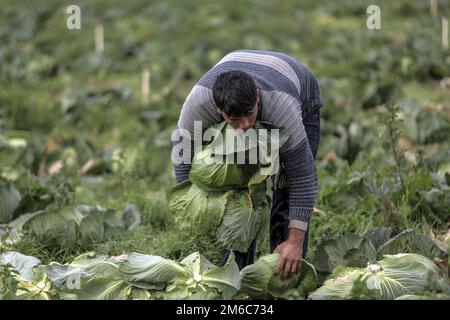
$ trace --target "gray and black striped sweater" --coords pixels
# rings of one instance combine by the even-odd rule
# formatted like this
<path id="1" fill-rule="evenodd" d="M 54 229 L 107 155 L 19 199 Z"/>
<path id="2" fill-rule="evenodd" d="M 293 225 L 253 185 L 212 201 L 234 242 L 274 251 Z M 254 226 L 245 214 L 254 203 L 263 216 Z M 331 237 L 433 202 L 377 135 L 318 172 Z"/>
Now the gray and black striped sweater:
<path id="1" fill-rule="evenodd" d="M 216 76 L 223 72 L 231 70 L 241 70 L 251 75 L 260 91 L 262 108 L 259 117 L 261 121 L 265 121 L 280 127 L 286 127 L 289 133 L 289 140 L 280 150 L 280 159 L 288 180 L 289 192 L 289 219 L 309 222 L 312 215 L 317 189 L 317 175 L 315 163 L 310 148 L 302 120 L 305 116 L 323 106 L 317 81 L 309 70 L 299 62 L 290 56 L 280 53 L 267 51 L 245 50 L 237 50 L 226 55 L 196 83 L 183 104 L 177 127 L 188 130 L 194 136 L 194 121 L 202 121 L 202 130 L 223 120 L 214 108 L 212 88 Z M 190 164 L 180 164 L 174 166 L 177 183 L 187 179 L 190 171 Z M 190 140 L 184 139 L 182 143 Z"/>

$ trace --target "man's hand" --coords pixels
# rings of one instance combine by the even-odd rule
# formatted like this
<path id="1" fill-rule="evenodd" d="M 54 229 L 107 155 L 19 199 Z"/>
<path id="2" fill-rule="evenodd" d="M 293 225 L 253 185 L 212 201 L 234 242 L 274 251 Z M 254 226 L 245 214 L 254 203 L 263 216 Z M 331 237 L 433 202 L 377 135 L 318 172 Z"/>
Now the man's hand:
<path id="1" fill-rule="evenodd" d="M 276 276 L 282 272 L 281 277 L 282 279 L 286 279 L 298 273 L 300 269 L 302 256 L 303 252 L 303 243 L 305 236 L 305 231 L 299 229 L 293 228 L 289 228 L 289 235 L 288 239 L 276 247 L 273 253 L 277 252 L 281 254 L 280 258 L 274 273 Z"/>

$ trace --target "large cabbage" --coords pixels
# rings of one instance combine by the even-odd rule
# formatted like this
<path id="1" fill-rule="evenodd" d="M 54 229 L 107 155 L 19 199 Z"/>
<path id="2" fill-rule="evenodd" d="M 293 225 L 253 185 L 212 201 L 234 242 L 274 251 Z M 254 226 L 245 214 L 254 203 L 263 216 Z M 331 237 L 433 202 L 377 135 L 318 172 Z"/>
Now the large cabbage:
<path id="1" fill-rule="evenodd" d="M 194 156 L 192 167 L 190 171 L 189 178 L 197 187 L 204 191 L 218 192 L 233 188 L 240 188 L 246 186 L 250 178 L 250 173 L 246 171 L 244 166 L 236 163 L 229 163 L 225 160 L 221 163 L 214 162 L 214 151 L 210 148 L 206 148 L 198 153 Z"/>
<path id="2" fill-rule="evenodd" d="M 193 161 L 189 176 L 189 180 L 202 190 L 208 192 L 210 191 L 215 192 L 225 191 L 231 188 L 241 188 L 246 186 L 259 167 L 266 167 L 271 166 L 272 162 L 277 161 L 276 152 L 271 153 L 272 149 L 275 150 L 280 148 L 287 141 L 288 137 L 287 130 L 283 128 L 278 128 L 268 123 L 256 122 L 254 127 L 256 134 L 254 135 L 246 134 L 241 131 L 237 131 L 224 122 L 212 127 L 220 131 L 221 135 L 216 135 L 212 142 L 194 155 Z M 274 129 L 278 130 L 278 143 L 275 139 L 275 133 Z M 245 163 L 237 163 L 240 158 L 245 159 Z"/>
<path id="3" fill-rule="evenodd" d="M 369 264 L 366 268 L 360 268 L 342 267 L 336 268 L 334 272 L 325 282 L 322 286 L 310 295 L 310 299 L 317 300 L 340 299 L 372 299 L 391 300 L 406 295 L 430 291 L 447 293 L 449 289 L 447 280 L 438 267 L 430 260 L 422 255 L 414 254 L 397 254 L 395 255 L 385 255 L 383 259 L 373 264 Z"/>
<path id="4" fill-rule="evenodd" d="M 230 250 L 234 250 L 246 252 L 257 235 L 264 231 L 268 221 L 269 209 L 269 202 L 265 193 L 265 188 L 259 189 L 254 189 L 230 190 L 224 193 L 210 192 L 203 191 L 189 181 L 185 181 L 172 189 L 169 204 L 169 208 L 174 216 L 177 227 L 185 234 L 195 238 L 209 235 L 224 247 Z"/>
<path id="5" fill-rule="evenodd" d="M 46 271 L 53 284 L 58 290 L 60 299 L 67 300 L 122 300 L 131 299 L 137 296 L 141 296 L 149 298 L 150 294 L 144 290 L 133 286 L 124 280 L 119 270 L 119 265 L 120 261 L 106 256 L 98 256 L 93 252 L 88 252 L 76 258 L 72 263 L 64 265 L 54 262 L 46 267 Z"/>
<path id="6" fill-rule="evenodd" d="M 0 267 L 9 269 L 10 278 L 7 282 L 15 282 L 15 289 L 4 298 L 18 300 L 48 300 L 52 298 L 51 284 L 45 271 L 44 267 L 38 259 L 31 256 L 27 256 L 17 252 L 10 251 L 0 254 Z M 0 297 L 3 293 L 1 287 L 0 290 Z"/>
<path id="7" fill-rule="evenodd" d="M 172 188 L 169 199 L 169 208 L 175 218 L 177 228 L 184 234 L 194 237 L 210 236 L 226 249 L 246 252 L 255 238 L 265 232 L 268 227 L 270 204 L 270 199 L 266 194 L 266 180 L 271 172 L 267 170 L 278 158 L 266 149 L 279 148 L 286 142 L 288 137 L 285 129 L 280 129 L 278 144 L 275 139 L 276 135 L 272 129 L 279 129 L 269 124 L 257 122 L 254 129 L 266 129 L 266 131 L 257 131 L 256 139 L 248 139 L 239 134 L 234 141 L 235 149 L 225 142 L 226 130 L 232 129 L 224 122 L 214 127 L 222 132 L 222 136 L 216 136 L 212 142 L 194 156 L 194 162 L 190 171 L 189 180 L 181 183 Z M 237 164 L 225 162 L 221 163 L 214 162 L 215 157 L 226 159 L 230 156 L 237 157 L 241 151 L 248 161 L 253 150 L 257 156 L 254 164 Z M 202 163 L 197 160 L 208 160 Z"/>
<path id="8" fill-rule="evenodd" d="M 140 222 L 140 213 L 136 206 L 129 204 L 123 212 L 119 212 L 96 205 L 92 206 L 82 205 L 70 206 L 59 209 L 48 208 L 48 209 L 21 215 L 7 224 L 0 227 L 4 234 L 1 234 L 0 244 L 11 245 L 15 245 L 21 241 L 24 233 L 31 235 L 47 245 L 68 246 L 76 244 L 83 244 L 102 241 L 105 236 L 112 235 L 135 228 Z"/>
<path id="9" fill-rule="evenodd" d="M 240 283 L 241 279 L 238 267 L 234 259 L 234 255 L 231 254 L 226 264 L 222 267 L 217 267 L 196 251 L 179 262 L 156 256 L 146 255 L 135 253 L 130 254 L 127 261 L 120 265 L 120 271 L 123 278 L 129 283 L 135 286 L 147 289 L 153 290 L 152 296 L 157 299 L 229 299 L 235 295 L 240 288 Z"/>
<path id="10" fill-rule="evenodd" d="M 132 253 L 125 257 L 116 257 L 98 256 L 93 253 L 87 253 L 80 256 L 71 263 L 64 265 L 54 262 L 44 268 L 53 284 L 57 288 L 60 299 L 105 300 L 152 299 L 230 299 L 239 292 L 241 279 L 238 267 L 232 253 L 224 267 L 217 267 L 196 251 L 179 262 L 158 256 L 138 253 Z"/>
<path id="11" fill-rule="evenodd" d="M 21 199 L 21 195 L 15 186 L 11 183 L 7 183 L 1 180 L 0 181 L 0 223 L 6 223 L 10 222 L 13 218 L 13 214 L 19 205 Z"/>
<path id="12" fill-rule="evenodd" d="M 223 268 L 213 264 L 197 252 L 192 253 L 179 262 L 158 256 L 137 253 L 116 257 L 110 257 L 89 252 L 79 256 L 72 262 L 68 264 L 53 262 L 46 266 L 41 264 L 38 259 L 15 252 L 7 252 L 0 255 L 0 299 L 52 299 L 75 300 L 118 300 L 141 299 L 231 299 L 240 291 L 241 276 L 232 252 Z"/>
<path id="13" fill-rule="evenodd" d="M 414 234 L 412 229 L 407 229 L 392 237 L 392 228 L 375 228 L 367 232 L 361 237 L 354 234 L 349 234 L 336 238 L 328 239 L 320 242 L 314 254 L 313 264 L 321 275 L 325 276 L 333 272 L 337 266 L 364 267 L 369 263 L 374 263 L 386 254 L 409 253 L 418 253 L 430 259 L 439 258 L 446 258 L 447 253 L 441 248 L 428 236 L 421 234 Z"/>

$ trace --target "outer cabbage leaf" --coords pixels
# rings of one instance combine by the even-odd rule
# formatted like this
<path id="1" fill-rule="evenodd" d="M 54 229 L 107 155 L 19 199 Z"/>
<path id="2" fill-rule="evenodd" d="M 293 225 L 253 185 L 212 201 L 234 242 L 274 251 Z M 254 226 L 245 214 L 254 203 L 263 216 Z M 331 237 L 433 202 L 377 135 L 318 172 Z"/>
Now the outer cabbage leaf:
<path id="1" fill-rule="evenodd" d="M 0 223 L 6 223 L 10 222 L 13 218 L 13 214 L 19 205 L 21 200 L 21 196 L 14 184 L 0 181 Z"/>
<path id="2" fill-rule="evenodd" d="M 273 253 L 262 257 L 255 263 L 247 266 L 241 270 L 242 282 L 242 291 L 251 297 L 257 299 L 283 298 L 284 299 L 296 299 L 305 298 L 307 294 L 317 287 L 318 280 L 316 272 L 313 266 L 305 260 L 302 261 L 301 269 L 298 274 L 288 279 L 282 280 L 279 275 L 275 277 L 274 272 L 280 257 L 280 253 Z"/>
<path id="3" fill-rule="evenodd" d="M 33 268 L 41 264 L 40 260 L 36 258 L 31 256 L 27 256 L 17 252 L 10 251 L 0 254 L 0 265 L 7 265 L 7 264 L 11 265 L 13 269 L 17 271 L 21 278 L 31 281 L 33 278 Z"/>
<path id="4" fill-rule="evenodd" d="M 209 234 L 214 235 L 224 213 L 227 200 L 226 194 L 218 193 L 205 192 L 189 182 L 185 181 L 172 188 L 169 200 L 169 209 L 175 218 L 175 222 L 178 228 L 185 233 L 193 235 L 198 234 L 202 235 Z"/>
<path id="5" fill-rule="evenodd" d="M 157 256 L 136 253 L 132 253 L 128 256 L 128 260 L 120 264 L 120 272 L 123 279 L 134 286 L 142 288 L 163 290 L 167 284 L 173 281 L 176 277 L 180 277 L 186 274 L 186 268 L 174 261 Z"/>
<path id="6" fill-rule="evenodd" d="M 217 240 L 223 247 L 229 250 L 236 250 L 242 252 L 247 252 L 252 242 L 256 236 L 259 219 L 259 213 L 253 209 L 252 199 L 247 191 L 230 190 L 227 194 L 227 200 L 223 217 L 220 225 L 217 230 Z"/>

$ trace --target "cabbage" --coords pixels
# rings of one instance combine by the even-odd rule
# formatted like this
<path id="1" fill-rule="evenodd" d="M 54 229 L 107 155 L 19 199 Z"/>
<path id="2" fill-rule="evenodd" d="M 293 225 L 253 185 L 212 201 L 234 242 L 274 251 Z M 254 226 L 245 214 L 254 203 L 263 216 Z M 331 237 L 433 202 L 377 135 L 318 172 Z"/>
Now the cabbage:
<path id="1" fill-rule="evenodd" d="M 14 211 L 18 208 L 21 200 L 21 196 L 14 184 L 0 181 L 0 223 L 6 223 L 10 222 L 13 218 Z"/>
<path id="2" fill-rule="evenodd" d="M 359 248 L 362 239 L 358 236 L 353 234 L 349 234 L 335 239 L 330 239 L 323 241 L 318 245 L 313 258 L 313 263 L 316 268 L 318 272 L 329 273 L 333 271 L 336 266 L 341 265 L 346 265 L 347 263 L 345 258 L 347 253 L 352 249 Z"/>
<path id="3" fill-rule="evenodd" d="M 246 171 L 242 165 L 231 163 L 227 163 L 225 159 L 222 163 L 214 163 L 214 151 L 210 148 L 205 148 L 205 150 L 199 152 L 195 155 L 189 176 L 189 180 L 202 190 L 208 192 L 208 191 L 215 192 L 225 191 L 231 188 L 238 188 L 245 187 L 250 178 L 250 174 Z M 203 164 L 199 162 L 203 160 Z"/>
<path id="4" fill-rule="evenodd" d="M 175 223 L 182 232 L 191 236 L 209 234 L 213 234 L 220 223 L 225 210 L 225 206 L 227 202 L 227 195 L 223 193 L 204 192 L 195 185 L 188 181 L 185 181 L 172 188 L 169 199 L 169 208 L 175 219 Z"/>
<path id="5" fill-rule="evenodd" d="M 233 145 L 227 142 L 227 130 L 235 132 L 233 128 L 224 122 L 212 127 L 220 130 L 222 136 L 216 136 L 211 143 L 195 154 L 193 160 L 189 176 L 189 180 L 199 188 L 204 191 L 209 192 L 215 192 L 226 191 L 232 188 L 241 188 L 246 186 L 249 182 L 252 176 L 257 172 L 259 167 L 265 167 L 270 166 L 272 161 L 278 161 L 274 152 L 274 157 L 270 157 L 270 149 L 275 146 L 272 140 L 272 129 L 279 129 L 279 137 L 278 148 L 285 144 L 288 139 L 287 129 L 282 128 L 278 128 L 268 123 L 256 122 L 254 127 L 257 131 L 257 135 L 254 136 L 242 134 L 236 134 Z M 238 153 L 246 158 L 245 164 L 237 164 Z M 250 154 L 255 154 L 256 158 L 251 160 L 256 162 L 251 163 L 250 158 Z M 260 133 L 259 129 L 266 129 L 267 134 Z M 233 161 L 226 161 L 230 156 Z"/>
<path id="6" fill-rule="evenodd" d="M 65 265 L 53 262 L 46 266 L 46 271 L 53 284 L 58 290 L 60 299 L 67 300 L 124 300 L 129 299 L 136 295 L 137 291 L 145 291 L 138 288 L 135 288 L 124 280 L 119 270 L 119 262 L 106 256 L 98 256 L 93 252 L 89 252 L 76 258 L 72 263 Z"/>
<path id="7" fill-rule="evenodd" d="M 246 252 L 257 235 L 264 231 L 269 217 L 269 204 L 265 192 L 265 188 L 252 188 L 251 193 L 248 189 L 236 190 L 230 190 L 224 193 L 208 192 L 203 191 L 189 181 L 185 181 L 172 188 L 169 200 L 169 208 L 175 219 L 175 223 L 181 232 L 193 238 L 200 238 L 206 235 L 210 236 L 222 246 L 227 249 Z"/>
<path id="8" fill-rule="evenodd" d="M 441 274 L 440 270 L 432 261 L 425 257 L 417 254 L 397 254 L 395 255 L 385 255 L 383 259 L 374 264 L 370 264 L 365 268 L 336 268 L 335 272 L 326 280 L 322 287 L 313 292 L 309 297 L 314 300 L 343 299 L 359 299 L 363 298 L 370 299 L 392 300 L 401 296 L 428 291 L 447 293 L 449 289 L 447 280 L 445 276 Z"/>
<path id="9" fill-rule="evenodd" d="M 238 267 L 234 259 L 234 253 L 230 254 L 226 263 L 223 267 L 217 267 L 197 252 L 195 252 L 183 259 L 179 264 L 184 266 L 186 272 L 183 276 L 175 278 L 172 284 L 168 285 L 164 293 L 155 296 L 160 299 L 226 299 L 230 299 L 238 293 L 241 283 L 241 278 Z"/>
<path id="10" fill-rule="evenodd" d="M 91 206 L 83 205 L 77 206 L 70 206 L 59 209 L 49 208 L 49 209 L 21 215 L 3 227 L 5 235 L 1 241 L 3 244 L 10 245 L 18 244 L 22 239 L 24 233 L 28 233 L 47 245 L 64 246 L 71 246 L 75 244 L 84 244 L 102 241 L 107 236 L 135 228 L 140 222 L 140 214 L 136 206 L 129 204 L 123 212 L 117 212 L 98 205 Z"/>
<path id="11" fill-rule="evenodd" d="M 129 283 L 141 288 L 161 290 L 165 288 L 166 284 L 173 281 L 177 277 L 185 275 L 187 271 L 177 263 L 171 260 L 163 258 L 159 256 L 150 255 L 135 253 L 133 253 L 128 256 L 128 260 L 120 265 L 120 272 L 123 278 Z"/>
<path id="12" fill-rule="evenodd" d="M 409 294 L 401 296 L 395 299 L 396 300 L 450 300 L 450 295 L 446 294 L 438 294 L 430 293 L 426 292 L 428 293 Z"/>
<path id="13" fill-rule="evenodd" d="M 224 267 L 217 267 L 196 251 L 179 262 L 158 256 L 137 253 L 133 253 L 123 258 L 109 258 L 105 256 L 97 256 L 92 252 L 80 256 L 71 263 L 64 265 L 54 262 L 44 268 L 49 278 L 58 291 L 60 299 L 80 300 L 116 300 L 139 299 L 230 299 L 239 292 L 241 279 L 238 267 L 232 253 Z"/>
<path id="14" fill-rule="evenodd" d="M 43 266 L 36 266 L 33 271 L 33 275 L 32 279 L 28 280 L 17 276 L 16 279 L 18 281 L 16 295 L 14 299 L 19 300 L 48 300 L 52 299 L 53 293 L 51 290 L 51 283 L 48 278 L 46 274 Z"/>
<path id="15" fill-rule="evenodd" d="M 217 135 L 212 142 L 194 156 L 194 160 L 189 176 L 189 181 L 185 181 L 175 186 L 171 190 L 169 198 L 169 208 L 171 213 L 175 218 L 176 225 L 180 232 L 192 238 L 202 238 L 206 235 L 228 250 L 247 252 L 253 240 L 260 237 L 268 229 L 270 210 L 270 199 L 266 194 L 266 180 L 270 173 L 267 168 L 275 158 L 270 157 L 270 153 L 258 152 L 274 147 L 271 129 L 278 129 L 267 123 L 257 122 L 254 129 L 267 129 L 267 136 L 259 130 L 256 139 L 247 139 L 242 135 L 238 135 L 234 142 L 235 148 L 227 144 Z M 256 164 L 232 164 L 225 161 L 221 164 L 213 161 L 216 156 L 225 159 L 230 156 L 235 157 L 238 152 L 243 152 L 247 160 L 251 151 L 257 151 Z M 288 140 L 287 131 L 281 127 L 279 134 L 279 148 Z M 222 134 L 222 138 L 226 136 L 226 130 L 232 128 L 224 122 L 215 126 Z M 206 160 L 203 164 L 198 160 Z M 261 158 L 263 154 L 266 158 Z"/>
<path id="16" fill-rule="evenodd" d="M 258 231 L 258 223 L 260 219 L 259 214 L 267 214 L 267 212 L 261 211 L 256 211 L 253 207 L 252 199 L 249 193 L 236 190 L 231 190 L 226 194 L 227 198 L 227 201 L 221 223 L 217 229 L 216 235 L 218 243 L 224 247 L 231 250 L 236 250 L 242 252 L 246 252 L 255 238 Z"/>
<path id="17" fill-rule="evenodd" d="M 127 260 L 120 265 L 120 271 L 124 279 L 134 286 L 155 290 L 151 293 L 155 299 L 229 299 L 235 295 L 240 288 L 240 273 L 232 253 L 224 267 L 217 267 L 196 251 L 179 262 L 156 256 L 132 253 Z"/>
<path id="18" fill-rule="evenodd" d="M 391 238 L 392 228 L 376 228 L 369 231 L 361 237 L 354 234 L 349 234 L 336 238 L 326 240 L 319 243 L 315 252 L 313 262 L 317 270 L 322 273 L 331 273 L 338 266 L 346 266 L 361 267 L 366 266 L 368 262 L 374 262 L 385 254 L 390 254 L 403 252 L 406 247 L 404 240 L 410 235 L 412 230 L 408 229 Z"/>
<path id="19" fill-rule="evenodd" d="M 0 265 L 9 265 L 24 279 L 28 280 L 32 280 L 33 276 L 33 268 L 41 264 L 40 260 L 36 258 L 31 256 L 27 256 L 17 252 L 11 251 L 0 254 Z"/>
<path id="20" fill-rule="evenodd" d="M 15 289 L 14 292 L 10 292 L 6 298 L 18 300 L 48 300 L 52 298 L 51 285 L 46 273 L 44 267 L 38 259 L 31 256 L 27 256 L 17 252 L 10 251 L 0 254 L 0 267 L 8 267 L 10 271 L 10 281 L 14 281 L 15 285 Z M 0 296 L 2 293 L 0 289 L 0 291 Z"/>
<path id="21" fill-rule="evenodd" d="M 418 105 L 410 104 L 407 109 L 407 112 L 401 112 L 404 117 L 403 123 L 406 135 L 414 141 L 418 143 L 425 144 L 446 141 L 450 133 L 450 122 L 446 117 L 442 117 L 439 112 L 422 108 Z"/>
<path id="22" fill-rule="evenodd" d="M 280 253 L 274 253 L 261 257 L 256 263 L 247 266 L 241 270 L 242 282 L 241 288 L 246 294 L 255 299 L 286 298 L 296 298 L 294 299 L 304 298 L 317 287 L 318 281 L 317 275 L 314 266 L 305 260 L 302 260 L 300 272 L 288 279 L 282 280 L 280 275 L 275 276 L 274 272 L 280 257 Z"/>

